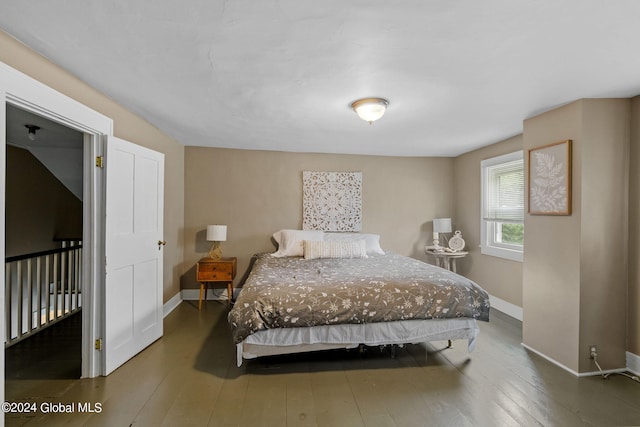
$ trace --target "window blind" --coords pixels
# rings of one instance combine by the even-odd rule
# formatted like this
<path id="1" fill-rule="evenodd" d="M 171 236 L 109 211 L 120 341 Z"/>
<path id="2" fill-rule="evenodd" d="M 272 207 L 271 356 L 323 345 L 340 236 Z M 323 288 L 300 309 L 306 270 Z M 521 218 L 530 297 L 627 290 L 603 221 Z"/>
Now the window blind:
<path id="1" fill-rule="evenodd" d="M 524 177 L 523 162 L 519 160 L 509 162 L 487 167 L 487 200 L 485 205 L 484 220 L 491 221 L 509 223 L 523 223 L 524 219 Z"/>

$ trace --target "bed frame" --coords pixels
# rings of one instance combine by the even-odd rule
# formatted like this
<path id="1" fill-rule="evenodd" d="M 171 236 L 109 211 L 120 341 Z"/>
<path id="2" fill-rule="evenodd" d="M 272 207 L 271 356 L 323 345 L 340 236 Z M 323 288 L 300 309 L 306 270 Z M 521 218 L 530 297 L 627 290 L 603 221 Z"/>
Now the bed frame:
<path id="1" fill-rule="evenodd" d="M 276 329 L 269 329 L 256 332 L 237 345 L 237 366 L 240 367 L 245 359 L 254 359 L 259 357 L 335 349 L 352 349 L 361 345 L 372 346 L 399 345 L 436 341 L 447 341 L 451 347 L 451 341 L 464 339 L 468 340 L 468 352 L 474 351 L 479 330 L 476 320 L 467 318 L 449 319 L 409 320 L 363 324 L 352 324 Z"/>

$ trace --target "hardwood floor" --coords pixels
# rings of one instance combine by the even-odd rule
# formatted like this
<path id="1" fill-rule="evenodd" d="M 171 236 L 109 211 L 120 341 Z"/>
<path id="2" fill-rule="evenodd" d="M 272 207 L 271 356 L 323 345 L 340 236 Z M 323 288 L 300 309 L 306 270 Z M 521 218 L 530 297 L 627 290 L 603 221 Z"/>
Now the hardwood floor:
<path id="1" fill-rule="evenodd" d="M 81 347 L 82 315 L 80 311 L 61 321 L 50 326 L 31 337 L 19 342 L 5 350 L 5 379 L 9 380 L 30 379 L 77 379 L 81 377 Z"/>
<path id="2" fill-rule="evenodd" d="M 452 349 L 442 350 L 446 343 L 413 345 L 397 350 L 393 359 L 387 350 L 335 351 L 301 355 L 282 356 L 246 361 L 240 369 L 235 366 L 235 354 L 226 320 L 226 303 L 222 301 L 207 303 L 200 313 L 192 302 L 184 302 L 165 319 L 165 336 L 106 378 L 47 380 L 28 378 L 6 379 L 6 401 L 35 403 L 39 410 L 32 414 L 6 414 L 6 425 L 175 426 L 487 426 L 529 426 L 640 425 L 640 385 L 622 376 L 577 378 L 521 347 L 521 323 L 494 311 L 490 324 L 481 322 L 481 333 L 476 351 L 469 354 L 463 341 L 455 342 Z M 72 413 L 43 414 L 41 403 L 74 404 Z M 101 407 L 101 413 L 80 412 L 80 404 L 89 404 L 94 409 Z"/>

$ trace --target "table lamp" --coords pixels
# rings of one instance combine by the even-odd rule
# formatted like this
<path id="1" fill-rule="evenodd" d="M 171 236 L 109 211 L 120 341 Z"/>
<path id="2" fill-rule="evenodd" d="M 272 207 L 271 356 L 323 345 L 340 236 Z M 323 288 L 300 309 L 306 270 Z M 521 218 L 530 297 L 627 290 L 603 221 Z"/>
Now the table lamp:
<path id="1" fill-rule="evenodd" d="M 208 225 L 207 228 L 206 240 L 213 242 L 212 246 L 209 252 L 209 258 L 218 260 L 222 258 L 222 251 L 220 247 L 220 242 L 227 240 L 227 225 Z"/>
<path id="2" fill-rule="evenodd" d="M 433 245 L 435 251 L 441 251 L 445 249 L 440 246 L 440 240 L 439 233 L 449 233 L 452 231 L 451 218 L 437 218 L 433 220 Z"/>

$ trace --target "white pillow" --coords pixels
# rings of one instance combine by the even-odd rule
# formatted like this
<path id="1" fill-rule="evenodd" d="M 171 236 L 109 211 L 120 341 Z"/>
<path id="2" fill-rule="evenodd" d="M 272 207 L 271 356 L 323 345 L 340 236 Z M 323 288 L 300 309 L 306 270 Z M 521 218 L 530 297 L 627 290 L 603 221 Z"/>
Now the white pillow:
<path id="1" fill-rule="evenodd" d="M 304 249 L 304 259 L 331 258 L 367 258 L 366 249 L 366 245 L 364 240 L 354 241 L 317 241 L 305 240 L 303 245 Z"/>
<path id="2" fill-rule="evenodd" d="M 274 239 L 278 245 L 278 250 L 271 256 L 278 257 L 299 256 L 303 256 L 303 240 L 323 240 L 324 231 L 314 230 L 298 230 L 284 229 L 278 231 L 273 234 Z"/>
<path id="3" fill-rule="evenodd" d="M 385 255 L 385 253 L 380 246 L 379 242 L 380 236 L 376 234 L 354 233 L 324 233 L 324 241 L 364 241 L 366 246 L 366 252 L 368 256 L 375 255 Z"/>

